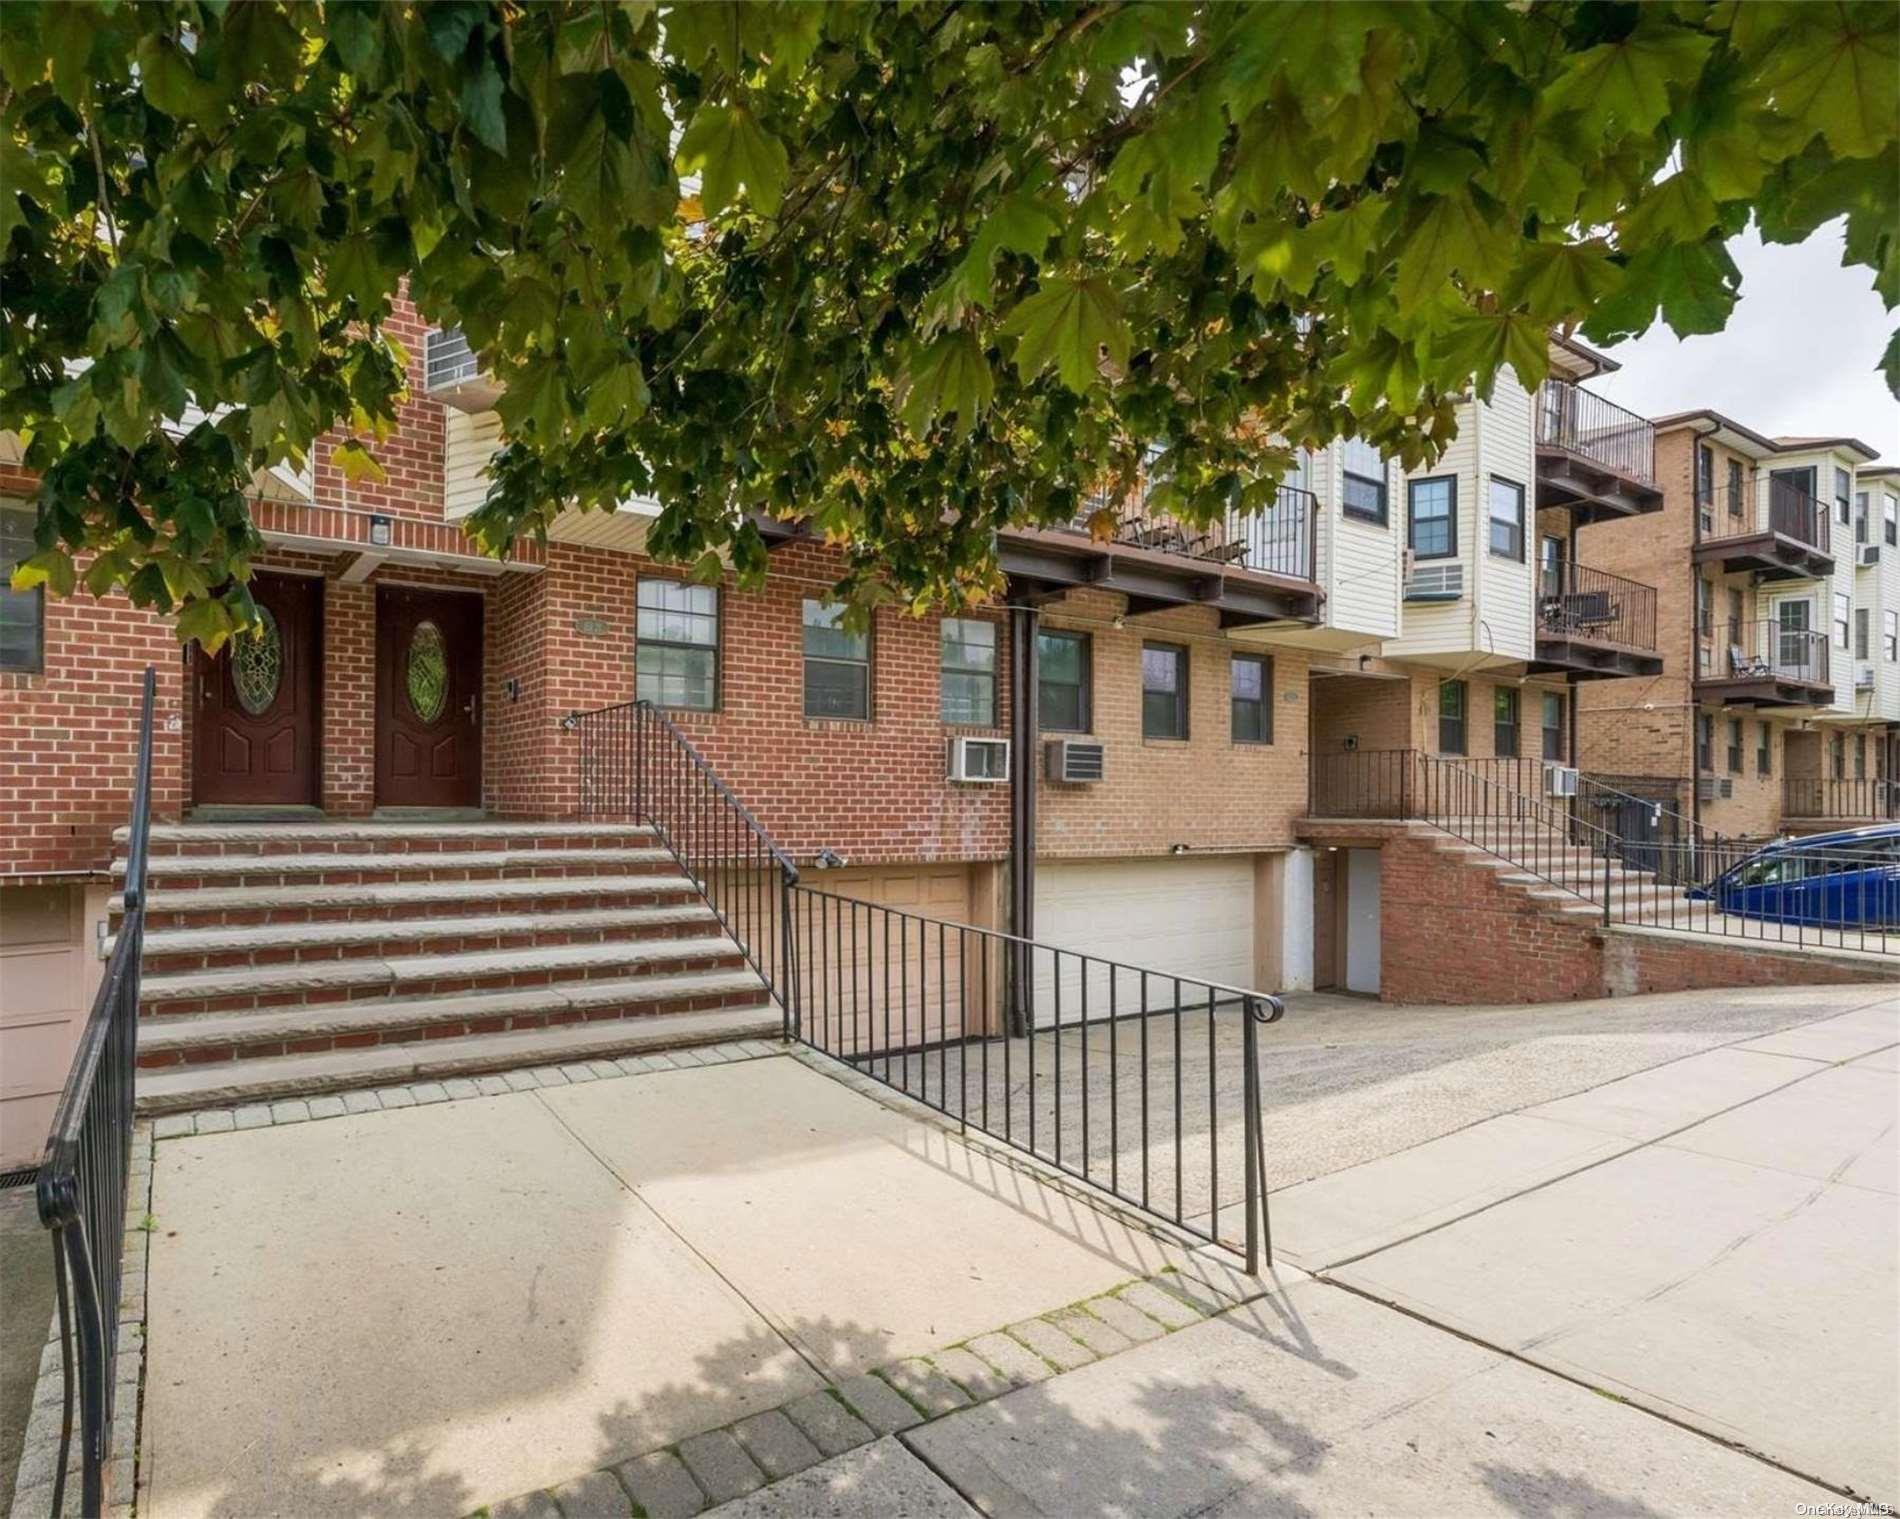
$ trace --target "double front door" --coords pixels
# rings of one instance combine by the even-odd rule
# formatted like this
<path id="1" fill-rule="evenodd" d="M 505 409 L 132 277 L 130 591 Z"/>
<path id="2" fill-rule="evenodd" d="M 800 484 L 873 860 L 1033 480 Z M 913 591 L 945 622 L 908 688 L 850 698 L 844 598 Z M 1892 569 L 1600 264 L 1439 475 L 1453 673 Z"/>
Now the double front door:
<path id="1" fill-rule="evenodd" d="M 259 573 L 249 585 L 261 619 L 258 631 L 230 640 L 215 658 L 196 651 L 193 761 L 196 805 L 265 807 L 321 804 L 321 727 L 325 684 L 336 701 L 339 683 L 324 680 L 323 583 L 319 578 Z M 482 598 L 477 594 L 381 586 L 375 591 L 374 800 L 378 806 L 475 808 L 481 801 Z"/>

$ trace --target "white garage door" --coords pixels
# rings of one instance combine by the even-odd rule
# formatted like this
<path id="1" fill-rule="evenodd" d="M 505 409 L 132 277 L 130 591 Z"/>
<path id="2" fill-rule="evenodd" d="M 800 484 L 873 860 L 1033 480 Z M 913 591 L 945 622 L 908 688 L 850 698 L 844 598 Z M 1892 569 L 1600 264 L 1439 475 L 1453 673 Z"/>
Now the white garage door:
<path id="1" fill-rule="evenodd" d="M 1038 864 L 1035 939 L 1044 944 L 1230 986 L 1251 987 L 1254 977 L 1254 861 L 1249 854 L 1126 861 Z M 1037 1022 L 1055 1022 L 1055 987 L 1051 957 L 1037 957 Z M 1065 1024 L 1080 1015 L 1082 988 L 1079 967 L 1065 960 L 1061 988 L 1061 1019 Z M 1088 977 L 1089 1017 L 1108 1013 L 1106 974 L 1097 971 Z M 1130 995 L 1139 1000 L 1138 982 L 1124 975 L 1116 987 L 1116 1011 L 1128 1012 Z M 1150 985 L 1151 1004 L 1164 996 L 1162 987 Z"/>

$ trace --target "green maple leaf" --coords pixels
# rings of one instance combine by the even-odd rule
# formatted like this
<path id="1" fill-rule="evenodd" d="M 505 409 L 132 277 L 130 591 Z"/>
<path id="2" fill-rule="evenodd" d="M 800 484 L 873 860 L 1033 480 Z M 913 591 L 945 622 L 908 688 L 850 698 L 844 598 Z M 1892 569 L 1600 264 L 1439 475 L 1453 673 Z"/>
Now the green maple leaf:
<path id="1" fill-rule="evenodd" d="M 177 616 L 175 628 L 180 643 L 198 642 L 207 654 L 215 654 L 234 632 L 232 617 L 221 601 L 207 596 L 188 600 Z"/>
<path id="2" fill-rule="evenodd" d="M 1717 206 L 1698 176 L 1685 169 L 1645 192 L 1631 208 L 1620 229 L 1622 244 L 1631 248 L 1654 244 L 1694 242 L 1702 238 L 1718 222 Z"/>
<path id="3" fill-rule="evenodd" d="M 1670 110 L 1670 85 L 1691 83 L 1700 72 L 1714 39 L 1663 21 L 1645 21 L 1623 40 L 1593 47 L 1573 57 L 1544 92 L 1541 103 L 1548 114 L 1574 110 L 1601 132 L 1616 126 L 1639 134 L 1653 129 Z"/>
<path id="4" fill-rule="evenodd" d="M 1842 156 L 1867 157 L 1877 154 L 1893 138 L 1896 118 L 1900 113 L 1900 9 L 1889 4 L 1795 6 L 1799 24 L 1769 52 L 1756 86 L 1762 102 L 1824 134 L 1831 147 Z"/>
<path id="5" fill-rule="evenodd" d="M 1434 199 L 1399 251 L 1396 293 L 1402 306 L 1415 306 L 1423 302 L 1455 272 L 1464 275 L 1469 284 L 1494 287 L 1497 275 L 1508 267 L 1512 249 L 1510 235 L 1501 229 L 1467 189 Z"/>
<path id="6" fill-rule="evenodd" d="M 1628 262 L 1622 287 L 1599 302 L 1584 325 L 1585 335 L 1598 342 L 1613 343 L 1647 330 L 1656 318 L 1659 305 L 1668 324 L 1680 337 L 1720 331 L 1735 301 L 1740 276 L 1721 242 L 1670 244 L 1640 252 Z"/>
<path id="7" fill-rule="evenodd" d="M 1499 369 L 1509 365 L 1523 389 L 1534 391 L 1548 373 L 1548 327 L 1544 321 L 1516 312 L 1474 312 L 1457 319 L 1439 333 L 1435 345 L 1438 355 L 1463 372 L 1471 374 L 1478 393 L 1488 398 Z"/>
<path id="8" fill-rule="evenodd" d="M 768 217 L 778 210 L 788 169 L 788 157 L 784 145 L 764 130 L 747 110 L 739 106 L 711 105 L 697 110 L 678 147 L 678 161 L 683 171 L 702 170 L 702 202 L 708 215 L 716 215 L 735 199 L 739 187 L 744 186 L 755 209 Z"/>
<path id="9" fill-rule="evenodd" d="M 994 396 L 994 375 L 974 332 L 965 330 L 942 334 L 911 359 L 899 387 L 899 412 L 912 431 L 922 438 L 940 415 L 955 414 L 957 437 L 967 439 Z"/>
<path id="10" fill-rule="evenodd" d="M 1890 340 L 1884 352 L 1881 367 L 1891 390 L 1896 396 L 1900 396 L 1900 333 L 1896 333 Z"/>
<path id="11" fill-rule="evenodd" d="M 335 245 L 326 263 L 326 282 L 332 294 L 355 298 L 359 313 L 367 316 L 379 312 L 383 297 L 391 283 L 377 254 L 374 241 L 368 233 L 357 232 L 342 238 Z"/>
<path id="12" fill-rule="evenodd" d="M 1583 316 L 1619 285 L 1622 276 L 1618 267 L 1610 261 L 1602 242 L 1581 243 L 1536 243 L 1523 246 L 1517 268 L 1505 289 L 1505 299 L 1512 306 L 1527 305 L 1531 314 L 1552 322 Z"/>
<path id="13" fill-rule="evenodd" d="M 1065 387 L 1078 394 L 1086 392 L 1100 380 L 1099 366 L 1104 349 L 1116 364 L 1125 364 L 1131 339 L 1117 296 L 1102 278 L 1073 279 L 1061 278 L 1048 281 L 1040 291 L 1024 300 L 1001 326 L 1002 335 L 1018 339 L 1013 362 L 1024 380 L 1030 380 L 1054 364 Z"/>
<path id="14" fill-rule="evenodd" d="M 584 400 L 583 415 L 586 425 L 593 428 L 606 428 L 635 421 L 646 412 L 651 399 L 641 366 L 635 358 L 627 357 L 616 361 L 588 388 Z"/>

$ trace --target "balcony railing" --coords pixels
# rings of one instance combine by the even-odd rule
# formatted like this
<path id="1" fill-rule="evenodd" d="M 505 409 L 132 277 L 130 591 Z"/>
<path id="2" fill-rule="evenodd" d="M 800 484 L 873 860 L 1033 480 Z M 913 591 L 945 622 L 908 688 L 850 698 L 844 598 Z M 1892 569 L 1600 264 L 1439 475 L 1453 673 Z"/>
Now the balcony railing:
<path id="1" fill-rule="evenodd" d="M 1586 566 L 1569 562 L 1545 566 L 1540 573 L 1538 637 L 1544 639 L 1578 640 L 1654 652 L 1656 645 L 1656 592 L 1653 587 Z"/>
<path id="2" fill-rule="evenodd" d="M 1282 486 L 1270 508 L 1257 514 L 1230 510 L 1225 519 L 1206 528 L 1193 527 L 1142 503 L 1130 503 L 1117 516 L 1112 541 L 1117 546 L 1138 548 L 1201 560 L 1211 564 L 1306 581 L 1316 580 L 1313 492 L 1298 487 Z M 1098 496 L 1077 516 L 1075 527 L 1083 528 L 1092 514 L 1108 503 Z"/>
<path id="3" fill-rule="evenodd" d="M 1731 622 L 1701 631 L 1698 678 L 1705 681 L 1798 683 L 1814 687 L 1831 687 L 1829 639 L 1823 633 L 1784 626 L 1772 620 Z"/>
<path id="4" fill-rule="evenodd" d="M 1825 554 L 1831 552 L 1831 520 L 1828 506 L 1790 482 L 1771 478 L 1768 482 L 1766 523 L 1762 521 L 1759 506 L 1759 481 L 1746 482 L 1739 487 L 1724 485 L 1706 488 L 1698 494 L 1698 535 L 1703 542 L 1752 536 L 1765 531 Z"/>
<path id="5" fill-rule="evenodd" d="M 1549 379 L 1541 386 L 1537 410 L 1537 440 L 1540 445 L 1562 449 L 1585 458 L 1623 477 L 1646 483 L 1655 482 L 1654 430 L 1650 421 L 1568 381 Z"/>
<path id="6" fill-rule="evenodd" d="M 474 378 L 481 372 L 479 362 L 464 333 L 458 327 L 433 330 L 425 338 L 425 383 L 431 391 Z"/>
<path id="7" fill-rule="evenodd" d="M 1870 778 L 1790 778 L 1783 782 L 1783 813 L 1785 817 L 1842 821 L 1886 821 L 1900 818 L 1900 782 Z"/>

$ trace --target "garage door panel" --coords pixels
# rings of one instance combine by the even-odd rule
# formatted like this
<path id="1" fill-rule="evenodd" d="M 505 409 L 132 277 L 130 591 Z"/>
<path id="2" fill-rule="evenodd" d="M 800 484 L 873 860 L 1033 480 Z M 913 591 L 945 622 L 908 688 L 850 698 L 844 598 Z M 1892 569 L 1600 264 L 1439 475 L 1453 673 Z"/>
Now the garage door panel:
<path id="1" fill-rule="evenodd" d="M 828 873 L 809 882 L 824 898 L 805 893 L 798 926 L 804 1007 L 814 1035 L 827 1048 L 846 1056 L 936 1043 L 983 1030 L 986 985 L 999 986 L 1002 970 L 997 942 L 969 925 L 972 885 L 968 866 L 955 865 Z"/>
<path id="2" fill-rule="evenodd" d="M 1036 940 L 1072 954 L 1037 953 L 1034 975 L 1036 1021 L 1043 1026 L 1173 1006 L 1205 1003 L 1205 982 L 1244 987 L 1252 983 L 1254 959 L 1254 869 L 1251 855 L 1200 858 L 1048 863 L 1037 866 Z M 1173 976 L 1110 971 L 1104 960 L 1185 978 L 1177 988 Z"/>

